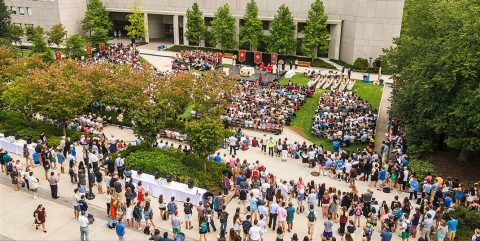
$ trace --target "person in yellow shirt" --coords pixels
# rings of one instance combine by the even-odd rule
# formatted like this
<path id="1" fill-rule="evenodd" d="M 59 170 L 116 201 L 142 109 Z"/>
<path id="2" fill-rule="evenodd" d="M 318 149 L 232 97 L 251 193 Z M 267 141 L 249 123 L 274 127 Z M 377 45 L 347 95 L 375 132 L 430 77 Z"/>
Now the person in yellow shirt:
<path id="1" fill-rule="evenodd" d="M 123 129 L 123 117 L 124 119 L 123 113 L 121 113 L 117 116 L 117 120 L 119 124 L 120 129 Z"/>
<path id="2" fill-rule="evenodd" d="M 273 156 L 274 152 L 274 147 L 276 146 L 276 142 L 273 140 L 273 136 L 272 138 L 271 136 L 267 142 L 267 147 L 269 151 L 269 155 L 272 156 Z"/>

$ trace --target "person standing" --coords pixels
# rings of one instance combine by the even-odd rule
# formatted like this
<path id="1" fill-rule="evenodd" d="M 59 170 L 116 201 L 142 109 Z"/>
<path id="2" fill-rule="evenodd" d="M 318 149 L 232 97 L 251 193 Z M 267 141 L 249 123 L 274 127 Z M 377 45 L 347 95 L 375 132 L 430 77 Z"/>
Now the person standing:
<path id="1" fill-rule="evenodd" d="M 233 135 L 231 136 L 230 136 L 228 140 L 229 142 L 229 148 L 230 154 L 231 156 L 233 151 L 233 155 L 236 155 L 236 150 L 237 138 Z"/>
<path id="2" fill-rule="evenodd" d="M 271 228 L 273 229 L 271 230 L 275 230 L 277 219 L 277 217 L 279 206 L 275 201 L 274 203 L 272 203 L 270 207 L 269 213 L 270 219 L 269 217 L 268 227 Z M 272 226 L 273 224 L 273 228 Z"/>
<path id="3" fill-rule="evenodd" d="M 39 204 L 37 208 L 34 212 L 34 215 L 36 228 L 38 231 L 39 226 L 42 226 L 43 232 L 46 233 L 47 231 L 45 226 L 47 215 L 46 211 L 43 205 L 41 204 Z"/>
<path id="4" fill-rule="evenodd" d="M 285 202 L 282 202 L 280 207 L 279 207 L 277 211 L 278 224 L 279 228 L 280 226 L 282 227 L 282 231 L 284 231 L 286 230 L 285 225 L 286 227 L 286 222 L 287 212 L 285 208 Z"/>
<path id="5" fill-rule="evenodd" d="M 178 216 L 178 211 L 176 211 L 171 218 L 172 232 L 174 235 L 174 239 L 176 238 L 177 234 L 181 233 L 181 226 L 182 222 Z"/>
<path id="6" fill-rule="evenodd" d="M 223 205 L 220 212 L 219 216 L 220 222 L 220 229 L 226 231 L 228 218 L 229 213 L 225 211 L 226 207 L 227 206 Z M 213 217 L 212 218 L 213 220 Z"/>
<path id="7" fill-rule="evenodd" d="M 458 220 L 452 215 L 449 221 L 447 222 L 448 226 L 448 230 L 447 237 L 448 241 L 454 241 L 457 229 L 458 224 Z"/>
<path id="8" fill-rule="evenodd" d="M 60 197 L 56 194 L 58 194 L 58 187 L 59 177 L 60 173 L 59 172 L 56 176 L 54 172 L 52 172 L 51 171 L 50 176 L 48 179 L 48 183 L 49 181 L 51 191 L 51 195 L 53 199 L 57 199 Z"/>
<path id="9" fill-rule="evenodd" d="M 295 211 L 295 209 L 292 204 L 293 203 L 289 203 L 288 206 L 287 210 L 286 208 L 287 214 L 287 228 L 288 232 L 292 232 L 291 231 L 293 227 L 293 223 Z"/>
<path id="10" fill-rule="evenodd" d="M 86 218 L 86 213 L 82 211 L 80 217 L 79 215 L 78 221 L 80 225 L 80 240 L 83 241 L 89 241 L 89 236 L 88 238 L 89 233 L 88 229 L 89 221 L 87 217 Z"/>
<path id="11" fill-rule="evenodd" d="M 309 240 L 312 240 L 313 236 L 314 229 L 315 225 L 315 221 L 317 220 L 317 215 L 314 209 L 314 204 L 310 204 L 309 207 L 308 216 L 307 214 L 308 222 L 308 230 Z"/>
<path id="12" fill-rule="evenodd" d="M 260 241 L 262 237 L 263 233 L 263 232 L 262 228 L 258 226 L 258 220 L 256 219 L 254 220 L 254 224 L 249 230 L 249 237 L 251 241 Z"/>
<path id="13" fill-rule="evenodd" d="M 117 167 L 118 175 L 120 179 L 123 179 L 124 165 L 125 164 L 123 159 L 120 154 L 117 154 L 117 158 L 115 160 L 115 166 Z"/>
<path id="14" fill-rule="evenodd" d="M 117 119 L 119 126 L 119 127 L 122 131 L 123 127 L 123 121 L 124 117 L 122 112 L 121 111 L 117 117 Z"/>
<path id="15" fill-rule="evenodd" d="M 328 240 L 331 240 L 333 236 L 333 227 L 334 223 L 333 223 L 331 214 L 328 214 L 327 220 L 324 221 L 323 226 L 324 224 L 324 228 L 323 237 L 324 237 Z"/>
<path id="16" fill-rule="evenodd" d="M 191 224 L 192 218 L 192 214 L 193 204 L 190 203 L 190 199 L 191 198 L 187 197 L 186 202 L 184 204 L 185 222 L 185 226 L 186 230 L 189 230 L 193 228 Z"/>
<path id="17" fill-rule="evenodd" d="M 393 236 L 392 232 L 389 230 L 391 229 L 386 226 L 385 227 L 382 231 L 380 235 L 381 239 L 381 241 L 391 241 L 391 240 Z"/>
<path id="18" fill-rule="evenodd" d="M 122 223 L 122 218 L 121 216 L 118 220 L 118 221 L 115 227 L 115 230 L 118 237 L 119 241 L 124 241 L 125 239 L 124 240 L 125 234 L 125 226 L 123 222 Z"/>
<path id="19" fill-rule="evenodd" d="M 33 177 L 33 172 L 29 172 L 28 182 L 29 182 L 30 189 L 33 193 L 33 199 L 38 199 L 37 194 L 39 183 L 39 179 L 34 176 Z"/>

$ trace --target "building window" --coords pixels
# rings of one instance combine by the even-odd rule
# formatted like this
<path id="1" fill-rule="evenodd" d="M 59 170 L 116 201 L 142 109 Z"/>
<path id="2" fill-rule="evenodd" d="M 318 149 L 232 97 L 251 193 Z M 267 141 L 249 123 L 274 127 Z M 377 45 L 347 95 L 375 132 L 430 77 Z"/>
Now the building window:
<path id="1" fill-rule="evenodd" d="M 211 26 L 211 23 L 213 19 L 212 17 L 205 17 L 205 26 Z"/>
<path id="2" fill-rule="evenodd" d="M 25 15 L 25 8 L 23 7 L 19 7 L 19 14 L 21 15 Z"/>
<path id="3" fill-rule="evenodd" d="M 32 8 L 30 7 L 26 7 L 27 12 L 28 16 L 32 16 Z"/>
<path id="4" fill-rule="evenodd" d="M 13 25 L 16 25 L 21 27 L 22 25 L 22 23 L 13 23 Z"/>
<path id="5" fill-rule="evenodd" d="M 239 21 L 239 25 L 242 26 L 244 26 L 245 22 L 245 20 L 244 19 L 240 19 Z"/>
<path id="6" fill-rule="evenodd" d="M 34 25 L 32 24 L 25 24 L 25 28 L 34 27 Z"/>
<path id="7" fill-rule="evenodd" d="M 10 9 L 11 14 L 17 14 L 17 7 L 11 6 Z"/>
<path id="8" fill-rule="evenodd" d="M 299 22 L 297 27 L 298 31 L 299 33 L 300 31 L 300 33 L 304 31 L 306 25 L 307 24 L 303 22 Z"/>
<path id="9" fill-rule="evenodd" d="M 263 30 L 269 30 L 270 26 L 270 22 L 268 21 L 264 21 L 266 20 L 262 21 L 262 24 Z"/>

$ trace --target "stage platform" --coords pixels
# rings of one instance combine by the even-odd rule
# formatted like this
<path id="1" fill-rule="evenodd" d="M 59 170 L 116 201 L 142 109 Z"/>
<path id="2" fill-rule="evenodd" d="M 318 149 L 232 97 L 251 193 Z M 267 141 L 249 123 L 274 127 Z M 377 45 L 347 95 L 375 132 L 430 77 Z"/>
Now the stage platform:
<path id="1" fill-rule="evenodd" d="M 260 74 L 262 77 L 262 81 L 271 82 L 279 80 L 285 73 L 285 71 L 281 71 L 278 75 L 274 74 L 264 71 L 260 70 L 258 67 L 254 67 L 255 69 L 255 74 L 251 76 L 248 77 L 240 76 L 240 70 L 241 66 L 239 65 L 235 65 L 237 66 L 230 66 L 229 68 L 229 72 L 231 76 L 238 77 L 239 79 L 253 81 L 251 80 L 256 80 L 260 78 Z"/>

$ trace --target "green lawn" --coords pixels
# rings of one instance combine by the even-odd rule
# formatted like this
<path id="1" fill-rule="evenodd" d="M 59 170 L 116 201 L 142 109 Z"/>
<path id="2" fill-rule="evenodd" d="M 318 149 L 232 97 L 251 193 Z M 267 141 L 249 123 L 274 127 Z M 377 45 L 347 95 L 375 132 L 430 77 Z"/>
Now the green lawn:
<path id="1" fill-rule="evenodd" d="M 286 84 L 290 81 L 294 84 L 303 85 L 307 85 L 307 83 L 312 79 L 307 77 L 306 77 L 301 73 L 296 73 L 293 77 L 289 79 L 284 77 L 281 78 L 279 82 L 282 83 Z"/>
<path id="2" fill-rule="evenodd" d="M 296 112 L 297 117 L 292 122 L 290 128 L 313 143 L 319 145 L 323 145 L 325 149 L 332 150 L 333 148 L 332 142 L 325 138 L 316 136 L 311 133 L 311 128 L 313 124 L 313 117 L 317 108 L 319 99 L 327 90 L 317 89 L 312 98 L 308 98 L 306 103 L 302 106 L 300 110 Z M 364 99 L 369 103 L 371 103 L 374 108 L 378 110 L 381 98 L 383 88 L 380 86 L 369 83 L 369 84 L 362 81 L 357 81 L 353 89 L 356 94 Z M 296 75 L 292 79 L 292 83 L 305 84 L 309 82 L 309 78 L 303 77 L 303 75 Z M 365 147 L 365 145 L 353 145 L 345 149 L 350 150 L 350 151 Z M 283 78 L 279 81 L 282 83 L 288 83 L 288 79 Z"/>
<path id="3" fill-rule="evenodd" d="M 357 95 L 372 105 L 372 107 L 378 110 L 379 108 L 383 90 L 383 86 L 380 86 L 375 84 L 369 83 L 367 83 L 363 82 L 365 81 L 357 80 L 352 90 Z"/>

